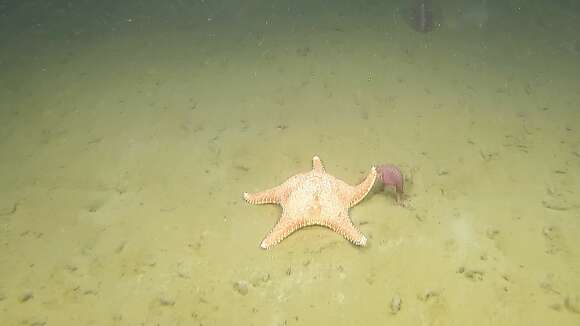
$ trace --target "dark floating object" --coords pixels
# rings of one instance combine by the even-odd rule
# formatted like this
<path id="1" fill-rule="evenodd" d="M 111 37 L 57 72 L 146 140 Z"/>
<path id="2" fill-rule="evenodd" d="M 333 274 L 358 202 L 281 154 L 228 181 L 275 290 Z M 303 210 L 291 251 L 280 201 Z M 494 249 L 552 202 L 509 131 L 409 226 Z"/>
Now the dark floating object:
<path id="1" fill-rule="evenodd" d="M 423 33 L 427 33 L 433 31 L 435 27 L 435 15 L 432 0 L 411 0 L 411 5 L 409 15 L 409 22 L 412 27 L 417 31 Z"/>
<path id="2" fill-rule="evenodd" d="M 404 179 L 403 175 L 399 169 L 395 166 L 390 164 L 383 164 L 378 166 L 377 167 L 378 177 L 379 179 L 385 187 L 395 187 L 397 199 L 396 201 L 400 203 L 404 190 Z"/>

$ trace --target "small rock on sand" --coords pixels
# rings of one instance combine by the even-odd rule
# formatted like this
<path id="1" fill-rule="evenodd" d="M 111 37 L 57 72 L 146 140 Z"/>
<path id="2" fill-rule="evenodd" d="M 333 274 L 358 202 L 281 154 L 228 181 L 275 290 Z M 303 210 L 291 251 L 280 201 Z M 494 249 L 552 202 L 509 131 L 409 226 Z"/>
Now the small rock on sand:
<path id="1" fill-rule="evenodd" d="M 234 290 L 239 293 L 239 294 L 244 296 L 248 294 L 249 288 L 249 282 L 242 280 L 238 281 L 236 281 L 233 285 Z"/>
<path id="2" fill-rule="evenodd" d="M 402 300 L 398 294 L 392 298 L 390 305 L 391 314 L 397 314 L 401 309 L 402 304 Z"/>

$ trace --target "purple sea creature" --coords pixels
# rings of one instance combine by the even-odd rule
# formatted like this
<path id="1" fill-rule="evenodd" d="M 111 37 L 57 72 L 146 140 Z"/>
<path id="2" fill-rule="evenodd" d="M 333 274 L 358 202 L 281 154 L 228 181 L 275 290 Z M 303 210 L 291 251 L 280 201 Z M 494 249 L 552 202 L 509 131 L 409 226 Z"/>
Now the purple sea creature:
<path id="1" fill-rule="evenodd" d="M 404 179 L 403 175 L 400 170 L 396 166 L 389 164 L 384 164 L 377 166 L 378 178 L 384 186 L 389 187 L 395 187 L 396 194 L 397 198 L 397 202 L 401 203 L 400 202 L 404 191 Z"/>

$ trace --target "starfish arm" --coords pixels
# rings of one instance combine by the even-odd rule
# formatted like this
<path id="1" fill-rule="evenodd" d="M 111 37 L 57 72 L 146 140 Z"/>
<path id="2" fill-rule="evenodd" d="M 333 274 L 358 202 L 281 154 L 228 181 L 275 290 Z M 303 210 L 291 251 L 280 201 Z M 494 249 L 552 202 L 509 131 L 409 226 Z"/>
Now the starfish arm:
<path id="1" fill-rule="evenodd" d="M 349 186 L 346 190 L 345 198 L 348 200 L 348 207 L 352 207 L 359 203 L 367 195 L 374 185 L 376 181 L 377 175 L 376 167 L 372 166 L 371 170 L 363 182 L 358 185 L 353 187 Z"/>
<path id="2" fill-rule="evenodd" d="M 322 224 L 327 227 L 343 236 L 346 239 L 352 243 L 358 246 L 366 246 L 367 240 L 366 236 L 356 227 L 352 223 L 346 214 L 345 216 L 337 220 L 328 220 L 323 222 Z"/>
<path id="3" fill-rule="evenodd" d="M 282 199 L 287 193 L 287 188 L 283 183 L 282 185 L 266 190 L 258 192 L 253 193 L 249 193 L 245 192 L 243 194 L 244 199 L 249 203 L 254 204 L 276 204 L 280 203 Z"/>
<path id="4" fill-rule="evenodd" d="M 320 158 L 318 156 L 314 156 L 312 160 L 313 162 L 313 170 L 316 172 L 320 173 L 324 173 L 325 171 L 325 169 Z"/>
<path id="5" fill-rule="evenodd" d="M 280 242 L 292 233 L 297 230 L 309 224 L 307 220 L 303 219 L 291 219 L 283 215 L 277 223 L 269 233 L 263 240 L 259 246 L 264 249 L 269 249 L 274 246 Z"/>

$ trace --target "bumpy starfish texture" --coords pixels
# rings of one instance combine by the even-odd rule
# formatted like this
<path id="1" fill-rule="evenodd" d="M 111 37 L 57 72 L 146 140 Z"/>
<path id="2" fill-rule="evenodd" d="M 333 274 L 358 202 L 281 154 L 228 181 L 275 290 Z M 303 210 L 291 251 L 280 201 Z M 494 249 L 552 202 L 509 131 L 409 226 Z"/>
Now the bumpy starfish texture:
<path id="1" fill-rule="evenodd" d="M 261 243 L 261 248 L 268 249 L 277 244 L 293 232 L 303 227 L 313 225 L 319 225 L 328 227 L 356 245 L 365 246 L 368 239 L 353 225 L 348 214 L 348 209 L 363 200 L 375 183 L 377 176 L 377 169 L 373 166 L 364 181 L 355 187 L 327 173 L 319 157 L 313 156 L 313 170 L 292 176 L 279 186 L 260 192 L 243 194 L 244 199 L 250 204 L 280 204 L 283 210 L 282 214 L 277 223 Z"/>

